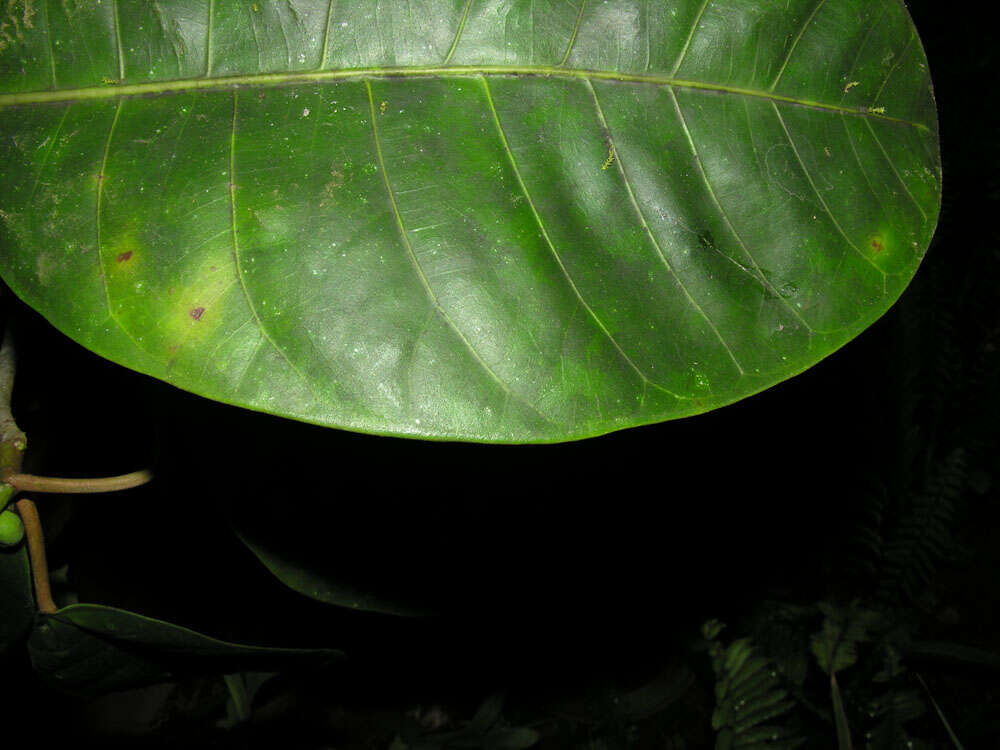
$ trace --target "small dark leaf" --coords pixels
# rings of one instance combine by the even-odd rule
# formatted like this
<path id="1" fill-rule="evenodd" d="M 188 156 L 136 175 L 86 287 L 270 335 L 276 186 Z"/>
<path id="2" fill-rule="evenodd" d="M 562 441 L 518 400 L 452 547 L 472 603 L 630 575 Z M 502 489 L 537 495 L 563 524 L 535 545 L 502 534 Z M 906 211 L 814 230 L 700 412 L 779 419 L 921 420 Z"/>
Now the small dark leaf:
<path id="1" fill-rule="evenodd" d="M 470 732 L 484 733 L 488 730 L 500 719 L 501 713 L 505 698 L 505 694 L 502 690 L 488 696 L 479 707 L 473 717 L 469 722 L 466 729 Z"/>
<path id="2" fill-rule="evenodd" d="M 492 731 L 487 735 L 483 744 L 484 750 L 523 750 L 536 744 L 539 739 L 538 731 L 525 727 L 514 727 L 512 728 L 499 728 Z"/>
<path id="3" fill-rule="evenodd" d="M 15 549 L 0 549 L 0 656 L 26 637 L 30 629 L 36 611 L 32 586 L 30 568 L 26 547 L 22 545 Z"/>
<path id="4" fill-rule="evenodd" d="M 236 520 L 231 519 L 232 526 L 237 536 L 257 558 L 282 584 L 308 597 L 330 604 L 351 609 L 403 616 L 418 616 L 426 613 L 390 597 L 367 591 L 348 581 L 346 576 L 336 572 L 330 558 L 315 555 L 315 547 L 310 551 L 284 543 L 282 535 L 271 530 L 269 536 L 259 535 L 238 526 Z"/>
<path id="5" fill-rule="evenodd" d="M 226 673 L 248 669 L 264 671 L 301 667 L 316 667 L 343 656 L 340 652 L 330 649 L 301 649 L 273 648 L 227 643 L 178 626 L 122 610 L 90 604 L 78 604 L 39 618 L 29 636 L 29 652 L 32 662 L 42 678 L 55 688 L 74 693 L 97 694 L 164 681 L 180 675 Z"/>
<path id="6" fill-rule="evenodd" d="M 825 616 L 822 630 L 811 638 L 812 650 L 820 667 L 829 674 L 837 672 L 854 664 L 857 660 L 857 644 L 870 640 L 869 631 L 878 624 L 881 618 L 878 612 L 864 609 L 853 605 L 846 607 L 836 607 L 823 602 L 819 606 Z"/>
<path id="7" fill-rule="evenodd" d="M 621 696 L 615 707 L 615 712 L 618 717 L 627 722 L 634 722 L 642 720 L 661 712 L 681 697 L 695 681 L 695 673 L 684 667 L 670 670 L 649 683 Z"/>

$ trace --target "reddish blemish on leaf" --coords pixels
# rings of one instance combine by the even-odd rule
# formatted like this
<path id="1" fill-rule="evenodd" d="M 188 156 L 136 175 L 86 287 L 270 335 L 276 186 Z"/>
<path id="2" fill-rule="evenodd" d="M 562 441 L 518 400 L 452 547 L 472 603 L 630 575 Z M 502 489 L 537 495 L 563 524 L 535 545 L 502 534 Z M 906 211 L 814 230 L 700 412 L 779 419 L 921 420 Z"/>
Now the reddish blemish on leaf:
<path id="1" fill-rule="evenodd" d="M 197 321 L 200 320 L 205 311 L 205 307 L 197 307 L 190 310 L 189 314 L 191 318 Z"/>
<path id="2" fill-rule="evenodd" d="M 881 253 L 884 249 L 884 244 L 880 238 L 874 238 L 871 242 L 871 246 L 875 253 Z"/>
<path id="3" fill-rule="evenodd" d="M 117 261 L 120 263 L 128 261 L 133 255 L 133 251 L 128 251 L 122 253 L 117 256 Z"/>

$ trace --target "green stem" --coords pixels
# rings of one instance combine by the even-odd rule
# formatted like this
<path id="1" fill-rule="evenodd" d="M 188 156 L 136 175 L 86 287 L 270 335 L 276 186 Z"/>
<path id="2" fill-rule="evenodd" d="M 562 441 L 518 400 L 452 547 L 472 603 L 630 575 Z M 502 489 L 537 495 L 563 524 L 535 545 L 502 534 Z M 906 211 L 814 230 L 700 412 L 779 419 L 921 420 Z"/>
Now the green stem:
<path id="1" fill-rule="evenodd" d="M 853 750 L 847 718 L 838 684 L 834 672 L 831 672 L 830 677 L 832 699 L 838 743 L 838 750 Z"/>
<path id="2" fill-rule="evenodd" d="M 926 683 L 919 673 L 914 673 L 917 679 L 922 685 L 936 712 L 956 750 L 964 750 L 964 747 L 956 735 L 940 707 L 934 697 L 931 693 Z"/>
<path id="3" fill-rule="evenodd" d="M 153 477 L 151 470 L 146 469 L 117 476 L 97 478 L 71 478 L 49 477 L 20 473 L 8 474 L 2 478 L 5 483 L 21 491 L 63 494 L 87 494 L 113 492 L 133 488 L 148 483 Z"/>
<path id="4" fill-rule="evenodd" d="M 57 611 L 57 607 L 52 597 L 47 565 L 43 532 L 36 506 L 32 501 L 26 498 L 20 498 L 15 505 L 24 525 L 37 606 L 40 612 L 44 614 L 53 614 Z"/>

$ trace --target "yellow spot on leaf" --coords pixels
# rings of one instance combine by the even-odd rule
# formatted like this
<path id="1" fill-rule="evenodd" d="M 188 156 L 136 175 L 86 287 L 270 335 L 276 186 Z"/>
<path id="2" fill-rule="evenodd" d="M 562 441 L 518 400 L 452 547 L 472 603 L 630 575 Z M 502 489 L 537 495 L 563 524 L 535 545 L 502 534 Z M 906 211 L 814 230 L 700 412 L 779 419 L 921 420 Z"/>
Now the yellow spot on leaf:
<path id="1" fill-rule="evenodd" d="M 380 114 L 385 114 L 385 113 L 387 109 L 387 101 L 383 100 L 380 104 L 379 106 L 379 110 Z"/>
<path id="2" fill-rule="evenodd" d="M 207 266 L 192 274 L 192 283 L 170 287 L 165 297 L 161 295 L 160 300 L 165 307 L 158 324 L 158 333 L 162 334 L 162 344 L 166 346 L 168 359 L 173 359 L 184 349 L 196 349 L 210 338 L 226 318 L 224 301 L 227 292 L 236 287 L 235 271 L 230 264 L 215 266 Z"/>
<path id="3" fill-rule="evenodd" d="M 142 255 L 133 231 L 129 230 L 117 237 L 105 241 L 100 251 L 108 277 L 109 282 L 114 282 L 119 279 L 129 279 L 135 277 L 141 268 Z"/>
<path id="4" fill-rule="evenodd" d="M 860 85 L 860 81 L 851 81 L 845 86 L 844 91 L 845 94 L 849 92 L 851 89 Z"/>
<path id="5" fill-rule="evenodd" d="M 602 166 L 602 170 L 606 170 L 614 163 L 616 156 L 615 148 L 613 143 L 608 143 L 608 154 L 606 159 Z"/>

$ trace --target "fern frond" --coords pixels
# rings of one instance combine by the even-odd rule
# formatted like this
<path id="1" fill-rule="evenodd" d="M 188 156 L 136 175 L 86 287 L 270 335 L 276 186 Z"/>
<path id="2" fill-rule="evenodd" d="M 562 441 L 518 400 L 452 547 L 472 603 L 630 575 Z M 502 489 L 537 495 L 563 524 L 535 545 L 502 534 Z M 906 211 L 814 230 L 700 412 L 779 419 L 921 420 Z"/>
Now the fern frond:
<path id="1" fill-rule="evenodd" d="M 866 750 L 906 750 L 915 746 L 914 740 L 906 730 L 905 724 L 921 717 L 925 712 L 926 706 L 917 693 L 911 690 L 898 690 L 886 694 L 873 701 L 868 708 L 869 716 L 877 720 L 877 724 L 866 735 Z"/>
<path id="2" fill-rule="evenodd" d="M 770 601 L 762 603 L 754 618 L 751 632 L 753 641 L 764 656 L 776 665 L 778 671 L 790 685 L 801 688 L 806 678 L 809 659 L 809 636 L 817 611 L 816 606 L 799 606 Z"/>
<path id="3" fill-rule="evenodd" d="M 880 483 L 872 483 L 869 487 L 860 491 L 861 503 L 856 512 L 856 517 L 844 540 L 839 546 L 839 564 L 836 576 L 841 581 L 845 579 L 856 581 L 857 587 L 866 591 L 873 581 L 878 581 L 883 567 L 886 544 L 885 534 L 888 532 L 889 500 L 887 489 Z"/>
<path id="4" fill-rule="evenodd" d="M 876 596 L 879 601 L 902 604 L 911 601 L 933 576 L 939 562 L 952 559 L 958 548 L 953 536 L 958 509 L 966 482 L 967 472 L 963 450 L 957 449 L 936 465 L 925 484 L 924 491 L 909 495 L 894 528 L 887 534 L 883 560 L 883 567 Z"/>
<path id="5" fill-rule="evenodd" d="M 821 631 L 811 638 L 811 648 L 821 668 L 828 674 L 846 669 L 857 661 L 857 643 L 870 640 L 869 631 L 878 624 L 882 618 L 878 612 L 853 605 L 846 607 L 837 607 L 823 601 L 818 605 L 825 617 Z"/>
<path id="6" fill-rule="evenodd" d="M 749 638 L 740 638 L 725 647 L 713 640 L 710 653 L 716 678 L 716 706 L 712 718 L 712 727 L 718 732 L 716 750 L 731 748 L 744 750 L 794 748 L 801 746 L 806 741 L 790 728 L 768 723 L 787 715 L 795 704 L 783 687 L 775 664 L 756 652 Z M 702 632 L 717 634 L 722 627 L 705 627 Z"/>

